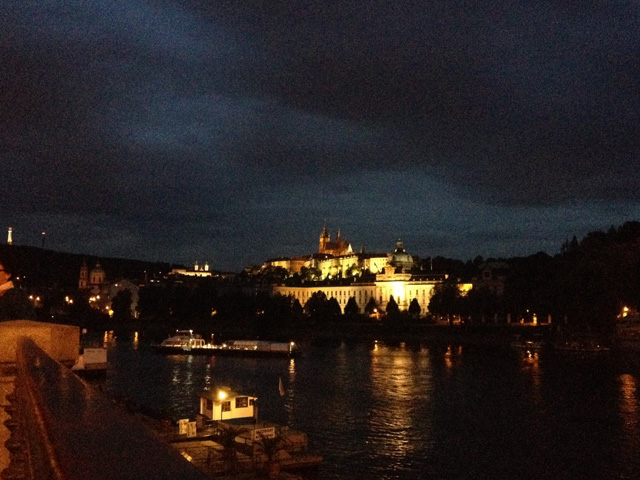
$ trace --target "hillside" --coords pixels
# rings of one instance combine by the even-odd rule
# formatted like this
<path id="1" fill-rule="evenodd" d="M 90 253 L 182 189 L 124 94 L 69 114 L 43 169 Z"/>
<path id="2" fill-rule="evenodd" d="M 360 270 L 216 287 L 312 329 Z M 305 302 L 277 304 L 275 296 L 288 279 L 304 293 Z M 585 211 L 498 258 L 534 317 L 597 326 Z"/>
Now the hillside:
<path id="1" fill-rule="evenodd" d="M 61 252 L 29 246 L 9 245 L 0 245 L 0 258 L 12 262 L 17 275 L 21 277 L 21 283 L 28 287 L 56 287 L 66 289 L 72 289 L 77 287 L 80 268 L 85 260 L 90 270 L 99 261 L 106 273 L 108 280 L 113 281 L 125 278 L 139 280 L 144 279 L 146 271 L 150 279 L 155 275 L 161 275 L 178 266 L 159 262 L 148 262 L 136 260 L 93 256 L 89 255 Z"/>

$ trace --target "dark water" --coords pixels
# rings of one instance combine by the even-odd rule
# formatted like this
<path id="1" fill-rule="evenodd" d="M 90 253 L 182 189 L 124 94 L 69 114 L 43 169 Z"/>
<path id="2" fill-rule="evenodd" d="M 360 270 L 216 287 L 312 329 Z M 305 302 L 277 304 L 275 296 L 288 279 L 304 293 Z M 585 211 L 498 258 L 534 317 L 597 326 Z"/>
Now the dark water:
<path id="1" fill-rule="evenodd" d="M 166 410 L 175 418 L 193 418 L 199 406 L 199 395 L 204 387 L 228 386 L 239 392 L 259 396 L 260 417 L 307 432 L 314 448 L 324 455 L 324 463 L 306 478 L 317 479 L 621 479 L 640 478 L 639 374 L 610 359 L 576 358 L 465 346 L 359 344 L 309 348 L 301 359 L 248 359 L 153 355 L 144 344 L 136 348 L 121 340 L 110 352 L 111 369 L 106 384 L 107 392 L 128 396 L 137 404 Z M 278 394 L 278 380 L 281 376 L 286 390 L 285 397 Z"/>

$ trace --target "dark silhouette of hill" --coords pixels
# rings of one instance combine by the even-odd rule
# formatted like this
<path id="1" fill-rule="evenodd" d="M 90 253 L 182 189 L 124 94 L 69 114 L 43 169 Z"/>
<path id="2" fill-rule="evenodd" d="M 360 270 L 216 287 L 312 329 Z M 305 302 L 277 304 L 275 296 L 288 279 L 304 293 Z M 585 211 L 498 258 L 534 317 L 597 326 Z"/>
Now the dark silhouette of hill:
<path id="1" fill-rule="evenodd" d="M 27 287 L 39 287 L 67 289 L 77 288 L 81 266 L 85 261 L 90 271 L 98 261 L 106 273 L 106 281 L 116 281 L 121 279 L 144 280 L 146 274 L 150 278 L 165 274 L 174 267 L 170 263 L 156 262 L 149 262 L 137 260 L 103 257 L 91 255 L 60 252 L 31 246 L 9 245 L 0 245 L 0 258 L 5 259 L 13 264 L 16 277 L 20 277 L 20 283 Z"/>

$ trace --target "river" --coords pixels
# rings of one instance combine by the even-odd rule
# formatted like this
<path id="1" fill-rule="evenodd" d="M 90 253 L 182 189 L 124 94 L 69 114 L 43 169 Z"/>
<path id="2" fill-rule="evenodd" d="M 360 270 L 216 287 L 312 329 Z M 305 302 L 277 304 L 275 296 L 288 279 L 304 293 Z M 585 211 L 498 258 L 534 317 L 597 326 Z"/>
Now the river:
<path id="1" fill-rule="evenodd" d="M 324 462 L 314 471 L 303 475 L 310 479 L 564 479 L 613 479 L 640 478 L 640 412 L 639 373 L 607 358 L 572 357 L 495 348 L 440 344 L 389 344 L 369 342 L 306 348 L 302 357 L 294 359 L 250 359 L 154 355 L 145 344 L 136 345 L 122 339 L 110 351 L 110 369 L 103 387 L 108 394 L 129 397 L 133 402 L 168 412 L 174 418 L 193 418 L 198 409 L 200 392 L 206 387 L 227 386 L 240 393 L 259 397 L 260 418 L 277 422 L 307 433 L 314 449 L 323 454 Z M 280 397 L 278 385 L 281 377 L 286 392 Z"/>

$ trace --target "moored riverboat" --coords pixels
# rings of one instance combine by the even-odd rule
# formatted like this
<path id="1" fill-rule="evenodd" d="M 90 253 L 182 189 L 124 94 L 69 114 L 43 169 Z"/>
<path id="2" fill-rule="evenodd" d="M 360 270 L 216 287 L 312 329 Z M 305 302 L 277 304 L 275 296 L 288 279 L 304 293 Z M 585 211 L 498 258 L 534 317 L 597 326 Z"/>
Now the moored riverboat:
<path id="1" fill-rule="evenodd" d="M 260 340 L 231 340 L 221 344 L 206 343 L 202 337 L 191 330 L 178 330 L 175 334 L 166 339 L 160 344 L 151 345 L 155 353 L 172 354 L 202 354 L 216 356 L 274 357 L 294 357 L 300 354 L 300 350 L 296 342 L 276 342 Z"/>
<path id="2" fill-rule="evenodd" d="M 602 342 L 595 339 L 571 339 L 558 342 L 554 345 L 554 349 L 558 352 L 565 353 L 588 354 L 601 354 L 610 352 L 611 348 Z"/>
<path id="3" fill-rule="evenodd" d="M 530 352 L 537 351 L 535 352 L 544 350 L 547 346 L 546 342 L 542 339 L 541 335 L 531 339 L 523 338 L 517 334 L 510 344 L 512 348 L 519 350 L 528 351 Z"/>

